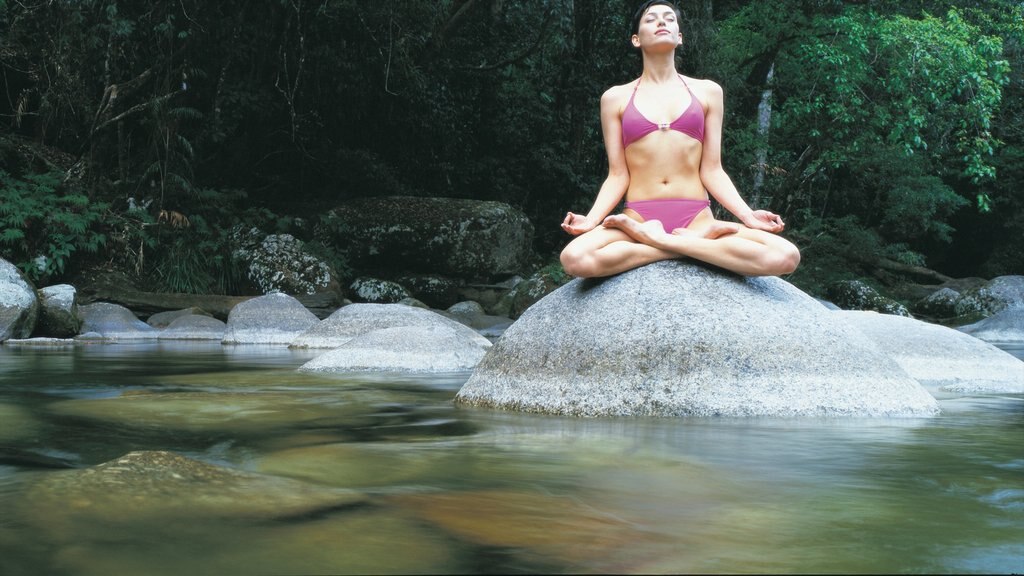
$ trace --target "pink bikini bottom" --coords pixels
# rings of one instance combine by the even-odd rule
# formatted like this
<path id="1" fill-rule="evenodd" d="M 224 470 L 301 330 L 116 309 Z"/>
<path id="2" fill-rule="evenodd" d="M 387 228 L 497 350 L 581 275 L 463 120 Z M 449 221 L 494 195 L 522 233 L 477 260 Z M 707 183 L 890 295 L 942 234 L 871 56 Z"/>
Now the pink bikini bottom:
<path id="1" fill-rule="evenodd" d="M 710 200 L 680 199 L 657 199 L 626 202 L 625 207 L 631 209 L 641 216 L 645 221 L 656 220 L 661 222 L 665 232 L 669 233 L 678 228 L 686 228 L 696 217 L 701 211 L 710 206 Z"/>

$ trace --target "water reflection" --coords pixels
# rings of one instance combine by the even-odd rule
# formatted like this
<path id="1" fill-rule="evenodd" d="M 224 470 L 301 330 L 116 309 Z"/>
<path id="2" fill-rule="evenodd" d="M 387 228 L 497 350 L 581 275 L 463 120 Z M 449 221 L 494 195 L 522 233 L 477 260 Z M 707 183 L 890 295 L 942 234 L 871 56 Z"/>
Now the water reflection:
<path id="1" fill-rule="evenodd" d="M 294 371 L 316 353 L 275 347 L 155 342 L 53 350 L 0 348 L 0 557 L 4 574 L 231 573 L 784 572 L 1019 572 L 1024 551 L 1024 490 L 1021 485 L 1024 396 L 937 394 L 943 413 L 928 419 L 780 418 L 575 419 L 456 407 L 450 401 L 467 375 L 309 375 Z M 148 470 L 145 481 L 112 477 L 109 501 L 79 474 L 134 451 L 172 452 L 186 462 Z M 248 475 L 247 483 L 215 493 L 239 496 L 211 513 L 196 496 L 210 484 L 180 485 L 173 479 L 188 476 L 190 461 Z M 272 505 L 282 481 L 313 494 L 342 489 L 361 494 L 359 506 L 316 504 L 300 515 Z M 184 503 L 173 514 L 164 502 Z"/>

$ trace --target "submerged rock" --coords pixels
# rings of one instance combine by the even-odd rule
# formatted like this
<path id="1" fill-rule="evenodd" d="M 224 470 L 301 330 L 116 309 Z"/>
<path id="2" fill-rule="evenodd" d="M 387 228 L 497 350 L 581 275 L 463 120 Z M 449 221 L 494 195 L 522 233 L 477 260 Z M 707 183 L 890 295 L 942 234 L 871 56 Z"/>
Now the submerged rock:
<path id="1" fill-rule="evenodd" d="M 845 311 L 838 313 L 879 345 L 912 377 L 924 383 L 942 386 L 946 390 L 970 392 L 1024 392 L 1024 362 L 988 343 L 954 329 L 909 318 L 859 311 Z"/>
<path id="2" fill-rule="evenodd" d="M 241 302 L 232 309 L 229 315 L 226 330 L 222 341 L 226 344 L 289 344 L 298 336 L 321 321 L 294 297 L 280 293 L 273 293 Z"/>
<path id="3" fill-rule="evenodd" d="M 682 260 L 658 262 L 603 280 L 574 280 L 533 305 L 494 345 L 455 398 L 460 404 L 582 416 L 643 415 L 667 416 L 708 415 L 926 416 L 939 412 L 935 399 L 864 335 L 797 288 L 776 277 L 745 278 Z"/>
<path id="4" fill-rule="evenodd" d="M 93 532 L 96 526 L 111 527 L 154 522 L 189 522 L 205 517 L 252 519 L 282 518 L 366 501 L 364 494 L 338 488 L 322 487 L 290 479 L 239 471 L 194 460 L 172 452 L 160 451 L 137 451 L 99 465 L 79 470 L 51 472 L 29 487 L 18 505 L 23 520 L 50 533 L 56 540 L 79 540 Z"/>

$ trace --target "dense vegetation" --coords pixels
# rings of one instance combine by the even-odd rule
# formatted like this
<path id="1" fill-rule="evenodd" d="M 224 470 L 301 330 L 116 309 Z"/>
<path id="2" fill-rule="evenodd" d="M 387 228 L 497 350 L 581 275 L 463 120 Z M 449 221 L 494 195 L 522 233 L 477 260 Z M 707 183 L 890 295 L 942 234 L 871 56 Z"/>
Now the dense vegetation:
<path id="1" fill-rule="evenodd" d="M 39 280 L 58 281 L 85 265 L 106 263 L 150 279 L 152 289 L 229 292 L 234 280 L 226 238 L 238 222 L 287 231 L 296 217 L 312 217 L 348 197 L 396 194 L 494 199 L 522 208 L 537 226 L 536 250 L 552 259 L 566 239 L 556 225 L 566 210 L 586 211 L 605 172 L 597 103 L 602 90 L 637 76 L 640 61 L 627 42 L 634 0 L 391 0 L 379 3 L 350 0 L 174 0 L 0 0 L 0 252 Z M 678 66 L 684 74 L 715 79 L 727 90 L 726 166 L 750 203 L 782 213 L 805 261 L 791 280 L 814 292 L 826 282 L 843 277 L 870 277 L 884 281 L 975 275 L 988 277 L 1024 271 L 1024 75 L 1022 4 L 1008 0 L 955 1 L 703 0 L 683 3 L 685 43 Z M 186 215 L 191 225 L 180 229 L 156 222 L 161 209 Z"/>

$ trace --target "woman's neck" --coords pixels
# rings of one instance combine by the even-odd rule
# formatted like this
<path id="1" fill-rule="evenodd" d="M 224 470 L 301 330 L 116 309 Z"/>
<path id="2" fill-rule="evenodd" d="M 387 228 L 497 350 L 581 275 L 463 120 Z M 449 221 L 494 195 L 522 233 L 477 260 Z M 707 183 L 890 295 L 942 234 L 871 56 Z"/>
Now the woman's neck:
<path id="1" fill-rule="evenodd" d="M 674 51 L 663 54 L 644 54 L 644 63 L 642 77 L 646 82 L 656 84 L 675 80 L 678 76 L 675 66 L 674 57 Z"/>

